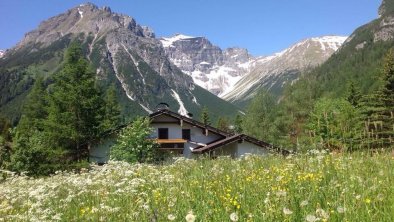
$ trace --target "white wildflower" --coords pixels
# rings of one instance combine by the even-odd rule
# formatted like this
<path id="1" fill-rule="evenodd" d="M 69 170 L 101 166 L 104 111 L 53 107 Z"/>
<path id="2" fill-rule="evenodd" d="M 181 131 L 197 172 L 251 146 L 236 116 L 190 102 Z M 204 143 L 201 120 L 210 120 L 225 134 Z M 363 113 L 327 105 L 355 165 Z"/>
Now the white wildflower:
<path id="1" fill-rule="evenodd" d="M 321 217 L 325 219 L 328 219 L 329 218 L 329 214 L 325 211 L 322 209 L 320 208 L 316 210 L 316 216 L 317 214 L 320 218 Z"/>
<path id="2" fill-rule="evenodd" d="M 284 209 L 283 207 L 283 213 L 286 215 L 290 215 L 294 212 L 289 209 L 285 207 Z"/>
<path id="3" fill-rule="evenodd" d="M 279 190 L 281 191 L 276 192 L 276 196 L 279 197 L 285 197 L 287 195 L 286 191 L 285 191 Z"/>
<path id="4" fill-rule="evenodd" d="M 305 200 L 301 202 L 300 205 L 302 207 L 306 206 L 307 204 L 308 206 L 308 202 L 309 201 Z"/>
<path id="5" fill-rule="evenodd" d="M 194 222 L 196 218 L 192 211 L 189 211 L 185 218 L 187 222 Z"/>
<path id="6" fill-rule="evenodd" d="M 237 213 L 234 212 L 230 214 L 230 220 L 233 221 L 238 221 L 239 218 L 238 217 Z"/>
<path id="7" fill-rule="evenodd" d="M 173 214 L 169 214 L 167 217 L 168 220 L 172 221 L 176 219 L 176 218 Z"/>
<path id="8" fill-rule="evenodd" d="M 309 222 L 315 222 L 320 220 L 320 219 L 313 215 L 307 215 L 306 217 L 306 221 Z"/>
<path id="9" fill-rule="evenodd" d="M 339 206 L 338 208 L 337 206 L 337 212 L 340 213 L 344 213 L 346 210 L 346 208 L 344 207 Z"/>

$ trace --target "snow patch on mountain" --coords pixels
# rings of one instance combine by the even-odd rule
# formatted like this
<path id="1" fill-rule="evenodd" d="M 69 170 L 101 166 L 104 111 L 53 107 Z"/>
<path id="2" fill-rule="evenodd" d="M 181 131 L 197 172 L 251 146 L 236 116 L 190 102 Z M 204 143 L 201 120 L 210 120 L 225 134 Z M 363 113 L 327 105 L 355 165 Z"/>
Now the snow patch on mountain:
<path id="1" fill-rule="evenodd" d="M 5 51 L 4 50 L 0 50 L 0 58 L 1 58 L 5 55 Z"/>
<path id="2" fill-rule="evenodd" d="M 274 90 L 280 91 L 286 83 L 291 83 L 298 79 L 298 74 L 303 71 L 309 68 L 312 68 L 323 63 L 335 52 L 340 48 L 342 44 L 346 41 L 347 37 L 341 36 L 325 36 L 312 38 L 301 41 L 286 49 L 267 57 L 259 57 L 256 59 L 254 68 L 237 82 L 233 88 L 224 92 L 221 96 L 224 100 L 235 101 L 250 99 L 261 87 L 270 90 L 277 88 Z"/>
<path id="3" fill-rule="evenodd" d="M 232 89 L 236 82 L 240 80 L 244 74 L 248 73 L 254 65 L 255 59 L 250 55 L 246 49 L 238 48 L 230 48 L 223 50 L 213 44 L 207 39 L 203 37 L 194 37 L 178 34 L 172 37 L 164 38 L 160 39 L 168 57 L 170 58 L 171 62 L 184 72 L 193 78 L 194 83 L 208 90 L 212 93 L 220 97 L 223 93 Z"/>
<path id="4" fill-rule="evenodd" d="M 153 113 L 151 110 L 142 104 L 139 104 L 146 112 L 150 114 Z"/>
<path id="5" fill-rule="evenodd" d="M 174 42 L 182 40 L 196 38 L 194 37 L 181 34 L 176 34 L 175 36 L 167 38 L 164 37 L 160 39 L 163 45 L 163 47 L 173 47 L 173 44 Z"/>
<path id="6" fill-rule="evenodd" d="M 83 12 L 79 7 L 78 9 L 78 13 L 79 13 L 81 18 L 83 18 Z"/>
<path id="7" fill-rule="evenodd" d="M 189 113 L 186 109 L 183 102 L 180 97 L 178 93 L 175 90 L 171 89 L 173 98 L 176 99 L 180 107 L 178 111 L 178 113 L 184 116 L 187 116 L 188 112 Z"/>

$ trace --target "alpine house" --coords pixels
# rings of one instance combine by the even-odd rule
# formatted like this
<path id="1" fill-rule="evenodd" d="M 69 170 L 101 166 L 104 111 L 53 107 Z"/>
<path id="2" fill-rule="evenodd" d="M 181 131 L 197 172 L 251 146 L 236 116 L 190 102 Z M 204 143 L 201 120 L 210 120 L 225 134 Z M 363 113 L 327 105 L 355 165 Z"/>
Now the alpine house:
<path id="1" fill-rule="evenodd" d="M 149 115 L 151 119 L 151 126 L 153 129 L 150 139 L 155 139 L 160 145 L 159 149 L 162 151 L 169 151 L 187 158 L 194 158 L 202 154 L 206 154 L 213 158 L 219 156 L 230 156 L 234 158 L 248 154 L 265 155 L 271 152 L 277 152 L 285 155 L 290 152 L 276 147 L 270 144 L 251 137 L 244 134 L 234 134 L 223 131 L 172 111 L 166 108 L 163 108 Z M 109 160 L 110 147 L 114 144 L 116 137 L 116 133 L 112 133 L 90 149 L 90 162 L 105 163 Z"/>

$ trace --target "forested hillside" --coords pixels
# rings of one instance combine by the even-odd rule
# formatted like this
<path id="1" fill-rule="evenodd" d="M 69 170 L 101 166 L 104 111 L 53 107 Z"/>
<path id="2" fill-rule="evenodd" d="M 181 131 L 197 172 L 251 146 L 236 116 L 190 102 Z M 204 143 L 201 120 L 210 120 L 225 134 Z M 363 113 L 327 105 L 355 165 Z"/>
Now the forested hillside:
<path id="1" fill-rule="evenodd" d="M 304 147 L 316 146 L 333 149 L 350 149 L 386 147 L 392 146 L 393 142 L 393 98 L 394 92 L 392 68 L 393 58 L 390 49 L 394 47 L 393 28 L 394 14 L 389 7 L 393 1 L 384 1 L 379 18 L 357 29 L 337 52 L 326 62 L 319 67 L 303 74 L 301 78 L 295 84 L 288 86 L 278 105 L 270 103 L 272 108 L 264 112 L 262 109 L 256 110 L 256 103 L 264 97 L 263 102 L 271 101 L 270 96 L 263 92 L 252 101 L 245 119 L 253 122 L 258 118 L 263 119 L 267 122 L 269 127 L 271 142 L 300 149 Z M 252 132 L 256 129 L 250 129 L 250 125 L 245 125 L 245 129 Z M 263 133 L 253 133 L 260 137 Z M 376 140 L 372 143 L 372 137 Z"/>

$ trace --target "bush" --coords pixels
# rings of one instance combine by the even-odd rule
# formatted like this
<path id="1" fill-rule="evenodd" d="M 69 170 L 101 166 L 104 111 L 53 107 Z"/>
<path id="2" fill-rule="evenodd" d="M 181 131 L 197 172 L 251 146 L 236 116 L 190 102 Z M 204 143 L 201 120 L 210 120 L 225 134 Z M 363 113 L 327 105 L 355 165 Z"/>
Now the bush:
<path id="1" fill-rule="evenodd" d="M 150 140 L 149 137 L 153 129 L 149 127 L 150 123 L 149 118 L 138 117 L 133 123 L 122 130 L 116 143 L 112 148 L 110 154 L 110 159 L 120 161 L 125 161 L 131 163 L 140 162 L 138 163 L 148 162 L 152 162 L 156 159 L 157 155 L 157 151 L 158 145 L 154 140 Z"/>
<path id="2" fill-rule="evenodd" d="M 47 145 L 44 132 L 34 131 L 31 136 L 23 135 L 16 135 L 14 143 L 13 152 L 10 159 L 9 169 L 18 173 L 25 172 L 29 175 L 37 176 L 38 175 L 48 175 L 58 170 L 65 170 L 69 168 L 65 161 L 64 157 L 66 153 L 64 150 L 60 149 L 52 148 Z"/>

